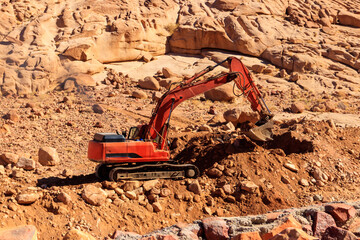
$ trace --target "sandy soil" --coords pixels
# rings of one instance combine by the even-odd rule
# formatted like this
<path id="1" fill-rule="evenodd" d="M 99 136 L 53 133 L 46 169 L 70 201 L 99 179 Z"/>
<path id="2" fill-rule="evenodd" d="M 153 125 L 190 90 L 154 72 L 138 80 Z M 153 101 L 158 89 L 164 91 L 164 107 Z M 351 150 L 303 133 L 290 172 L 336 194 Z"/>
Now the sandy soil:
<path id="1" fill-rule="evenodd" d="M 200 96 L 183 103 L 174 112 L 170 140 L 177 139 L 177 147 L 172 149 L 172 158 L 181 162 L 192 162 L 200 168 L 202 174 L 198 179 L 203 191 L 199 198 L 186 189 L 191 180 L 160 180 L 157 186 L 161 189 L 168 188 L 171 192 L 170 196 L 158 198 L 163 210 L 156 213 L 140 200 L 115 201 L 108 199 L 106 203 L 98 207 L 86 203 L 80 196 L 85 185 L 103 186 L 93 173 L 96 164 L 87 160 L 87 144 L 96 132 L 111 132 L 120 131 L 147 121 L 155 104 L 150 98 L 144 100 L 132 98 L 128 93 L 137 88 L 136 79 L 155 73 L 165 65 L 180 74 L 192 74 L 212 62 L 206 59 L 165 56 L 147 65 L 142 63 L 126 63 L 107 66 L 120 71 L 128 69 L 128 73 L 134 80 L 126 84 L 126 89 L 117 89 L 101 84 L 94 88 L 81 88 L 74 92 L 54 91 L 44 95 L 10 96 L 0 98 L 0 116 L 4 116 L 11 110 L 15 110 L 20 119 L 16 121 L 0 119 L 1 136 L 0 153 L 9 152 L 36 160 L 39 148 L 49 146 L 57 149 L 62 163 L 52 167 L 37 166 L 35 170 L 27 171 L 6 167 L 0 181 L 0 227 L 34 223 L 39 232 L 39 240 L 60 239 L 71 227 L 76 227 L 100 239 L 110 236 L 116 229 L 144 233 L 179 222 L 189 222 L 209 216 L 209 213 L 220 216 L 234 216 L 263 213 L 271 210 L 315 204 L 322 202 L 358 200 L 360 195 L 358 170 L 360 155 L 359 147 L 360 139 L 359 98 L 349 96 L 329 98 L 347 105 L 346 110 L 338 108 L 336 113 L 315 113 L 308 111 L 299 115 L 288 112 L 291 103 L 306 98 L 305 104 L 308 110 L 323 97 L 305 91 L 301 91 L 287 83 L 276 93 L 272 84 L 262 80 L 257 81 L 265 95 L 265 100 L 275 115 L 274 140 L 266 143 L 254 142 L 238 132 L 226 133 L 215 128 L 213 133 L 193 131 L 189 132 L 182 131 L 189 126 L 200 126 L 215 116 L 207 113 L 212 105 L 219 114 L 233 107 L 246 106 L 246 101 L 241 99 L 228 103 L 205 101 Z M 15 201 L 16 194 L 29 189 L 41 193 L 41 199 L 30 205 L 20 205 Z M 250 181 L 258 186 L 258 190 L 252 194 L 241 189 L 242 181 Z M 71 203 L 67 205 L 55 199 L 60 192 L 67 192 L 71 197 Z M 214 167 L 221 170 L 222 176 L 211 179 L 206 172 Z M 91 108 L 96 102 L 106 110 L 103 114 L 94 113 Z M 318 169 L 325 174 L 327 180 L 317 181 L 313 172 Z M 220 189 L 229 183 L 232 194 L 222 194 Z M 286 163 L 292 163 L 297 170 L 288 170 Z M 302 179 L 307 180 L 309 186 L 299 184 Z M 105 75 L 97 75 L 99 83 Z M 290 87 L 299 92 L 286 91 Z M 209 208 L 211 212 L 204 211 L 204 207 Z M 14 177 L 14 170 L 20 172 Z M 123 181 L 116 186 L 123 187 Z M 146 90 L 150 97 L 152 91 Z"/>

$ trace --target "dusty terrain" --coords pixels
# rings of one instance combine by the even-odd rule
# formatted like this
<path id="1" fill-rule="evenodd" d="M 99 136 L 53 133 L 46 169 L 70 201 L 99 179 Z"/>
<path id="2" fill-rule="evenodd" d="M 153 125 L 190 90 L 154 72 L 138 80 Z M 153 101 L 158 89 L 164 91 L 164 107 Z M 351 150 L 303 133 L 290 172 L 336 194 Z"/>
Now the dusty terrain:
<path id="1" fill-rule="evenodd" d="M 145 233 L 180 222 L 190 222 L 210 216 L 235 216 L 264 213 L 271 210 L 337 201 L 355 201 L 359 199 L 360 190 L 357 186 L 359 181 L 360 85 L 360 26 L 359 1 L 324 0 L 320 1 L 245 1 L 221 0 L 177 1 L 167 0 L 145 1 L 15 1 L 5 0 L 0 5 L 0 217 L 0 228 L 27 224 L 36 226 L 39 239 L 63 239 L 71 228 L 75 228 L 98 239 L 109 237 L 116 229 Z M 225 121 L 223 115 L 227 110 L 248 111 L 250 106 L 245 98 L 234 96 L 232 83 L 221 88 L 223 101 L 215 101 L 214 96 L 203 94 L 183 103 L 175 110 L 171 120 L 170 138 L 172 159 L 182 162 L 192 162 L 200 168 L 201 174 L 197 180 L 160 180 L 156 182 L 102 182 L 93 175 L 96 164 L 87 160 L 87 144 L 96 132 L 119 132 L 148 121 L 157 99 L 170 86 L 207 67 L 223 60 L 230 55 L 240 58 L 249 69 L 269 108 L 275 116 L 274 140 L 266 143 L 252 141 Z M 40 164 L 38 152 L 43 147 L 53 147 L 59 158 L 54 164 Z M 88 189 L 102 196 L 96 204 L 89 202 L 84 195 Z M 218 68 L 213 74 L 229 70 L 225 65 Z"/>
<path id="2" fill-rule="evenodd" d="M 225 123 L 222 117 L 223 112 L 234 107 L 246 108 L 248 103 L 241 97 L 229 103 L 206 100 L 201 96 L 185 102 L 177 108 L 171 121 L 171 140 L 178 139 L 172 154 L 173 159 L 183 162 L 192 162 L 200 168 L 202 175 L 198 178 L 202 193 L 198 195 L 186 189 L 193 180 L 160 180 L 155 188 L 171 190 L 169 195 L 157 199 L 163 209 L 156 213 L 145 196 L 133 201 L 110 192 L 108 200 L 99 206 L 94 206 L 85 202 L 82 196 L 83 189 L 89 185 L 110 189 L 123 186 L 124 182 L 113 185 L 103 185 L 94 175 L 95 163 L 86 160 L 87 143 L 96 132 L 111 132 L 120 131 L 147 120 L 155 103 L 150 99 L 138 99 L 131 97 L 131 91 L 139 89 L 136 83 L 128 82 L 123 90 L 99 83 L 97 87 L 84 87 L 68 92 L 55 90 L 46 94 L 1 97 L 1 115 L 5 116 L 14 109 L 17 117 L 12 120 L 1 118 L 2 136 L 1 146 L 2 152 L 9 152 L 37 161 L 39 148 L 47 146 L 56 148 L 61 162 L 50 167 L 37 164 L 34 170 L 27 171 L 9 165 L 2 170 L 1 187 L 1 227 L 25 224 L 32 224 L 37 227 L 40 239 L 58 239 L 73 227 L 89 233 L 101 240 L 118 229 L 143 233 L 179 222 L 189 222 L 209 216 L 235 216 L 264 213 L 271 210 L 332 201 L 352 201 L 359 198 L 360 191 L 356 186 L 359 180 L 358 172 L 359 152 L 359 99 L 346 95 L 342 97 L 324 94 L 320 96 L 298 90 L 297 95 L 290 91 L 274 91 L 272 84 L 266 83 L 259 75 L 256 81 L 263 92 L 270 109 L 274 109 L 275 119 L 274 140 L 266 143 L 254 142 L 238 132 L 220 130 Z M 290 113 L 290 102 L 305 102 L 307 110 L 323 99 L 334 101 L 335 108 L 332 114 L 340 114 L 342 118 L 331 120 L 331 113 L 306 111 L 300 114 Z M 16 199 L 17 194 L 28 191 L 37 192 L 39 199 L 29 205 L 19 204 Z M 215 116 L 208 113 L 211 106 L 221 116 L 214 126 L 207 122 Z M 61 203 L 56 197 L 63 192 L 72 198 L 68 204 Z M 212 127 L 214 132 L 199 132 L 196 128 L 207 123 Z M 94 104 L 100 104 L 105 110 L 103 114 L 96 113 L 91 109 Z M 244 181 L 251 181 L 250 190 L 242 188 Z M 209 169 L 218 168 L 214 177 L 209 173 Z M 346 110 L 338 107 L 339 103 L 346 105 Z M 153 90 L 144 90 L 149 96 Z M 284 167 L 289 162 L 294 167 Z M 327 120 L 322 120 L 323 114 Z M 184 130 L 190 127 L 192 131 Z"/>

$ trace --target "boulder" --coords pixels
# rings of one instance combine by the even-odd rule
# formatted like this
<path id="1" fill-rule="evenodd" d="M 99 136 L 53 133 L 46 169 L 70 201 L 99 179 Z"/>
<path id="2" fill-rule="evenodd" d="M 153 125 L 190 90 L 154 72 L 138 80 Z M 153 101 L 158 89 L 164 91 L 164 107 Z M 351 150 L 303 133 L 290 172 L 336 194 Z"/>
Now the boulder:
<path id="1" fill-rule="evenodd" d="M 31 225 L 22 225 L 24 226 L 20 226 L 9 228 L 4 228 L 0 229 L 0 239 L 3 240 L 37 240 L 37 230 L 35 226 Z"/>
<path id="2" fill-rule="evenodd" d="M 286 163 L 285 162 L 284 167 L 294 172 L 298 172 L 299 170 L 294 164 L 290 163 Z"/>
<path id="3" fill-rule="evenodd" d="M 241 110 L 237 108 L 233 108 L 235 109 L 230 109 L 224 112 L 223 115 L 224 119 L 228 122 L 232 122 L 236 124 L 237 123 L 241 113 Z"/>
<path id="4" fill-rule="evenodd" d="M 240 182 L 240 186 L 241 190 L 243 190 L 250 193 L 255 193 L 258 189 L 260 187 L 253 182 L 248 180 L 246 181 L 244 181 Z"/>
<path id="5" fill-rule="evenodd" d="M 214 167 L 212 168 L 210 168 L 206 173 L 209 177 L 214 178 L 218 178 L 222 176 L 223 174 L 223 172 L 218 169 Z"/>
<path id="6" fill-rule="evenodd" d="M 62 192 L 57 195 L 57 200 L 64 203 L 64 204 L 68 204 L 71 203 L 72 199 L 71 199 L 70 195 L 66 194 L 68 193 Z"/>
<path id="7" fill-rule="evenodd" d="M 169 78 L 178 77 L 178 75 L 171 71 L 169 68 L 165 67 L 163 68 L 162 69 L 162 73 L 165 78 Z"/>
<path id="8" fill-rule="evenodd" d="M 107 197 L 107 195 L 105 191 L 100 188 L 97 187 L 92 185 L 87 185 L 83 190 L 81 197 L 88 203 L 95 206 L 99 206 L 103 204 L 105 201 Z"/>
<path id="9" fill-rule="evenodd" d="M 216 0 L 211 6 L 211 7 L 216 8 L 222 11 L 233 11 L 240 3 L 239 1 L 235 0 Z"/>
<path id="10" fill-rule="evenodd" d="M 14 165 L 18 162 L 19 158 L 20 157 L 16 154 L 10 153 L 11 152 L 6 152 L 0 155 L 0 164 L 7 165 L 5 164 L 10 164 Z"/>
<path id="11" fill-rule="evenodd" d="M 67 232 L 63 239 L 64 240 L 95 240 L 97 239 L 88 233 L 86 233 L 77 229 L 72 229 L 68 232 Z"/>
<path id="12" fill-rule="evenodd" d="M 242 232 L 244 233 L 240 233 L 231 238 L 231 240 L 262 240 L 260 236 L 259 232 Z"/>
<path id="13" fill-rule="evenodd" d="M 360 14 L 356 14 L 343 10 L 342 10 L 338 13 L 337 17 L 339 24 L 348 26 L 352 26 L 355 27 L 360 28 Z"/>
<path id="14" fill-rule="evenodd" d="M 301 229 L 290 227 L 285 229 L 270 239 L 273 240 L 289 240 L 287 239 L 296 240 L 315 240 L 319 238 L 315 237 L 314 237 L 308 234 Z"/>
<path id="15" fill-rule="evenodd" d="M 20 117 L 17 113 L 16 110 L 12 110 L 10 111 L 6 114 L 5 114 L 3 118 L 15 122 L 19 121 Z"/>
<path id="16" fill-rule="evenodd" d="M 204 93 L 206 99 L 214 101 L 223 101 L 228 102 L 233 100 L 234 98 L 235 100 L 235 96 L 233 92 L 233 83 L 228 83 L 214 89 L 212 89 Z"/>
<path id="17" fill-rule="evenodd" d="M 123 185 L 123 189 L 126 193 L 126 191 L 133 191 L 141 186 L 141 183 L 138 181 L 128 181 Z"/>
<path id="18" fill-rule="evenodd" d="M 102 106 L 98 104 L 95 104 L 92 106 L 92 111 L 93 109 L 94 113 L 103 114 L 105 111 L 103 107 Z"/>
<path id="19" fill-rule="evenodd" d="M 31 204 L 35 202 L 40 198 L 40 194 L 38 193 L 28 193 L 24 192 L 17 195 L 16 198 L 17 203 L 23 205 L 27 205 Z"/>
<path id="20" fill-rule="evenodd" d="M 162 188 L 160 194 L 161 197 L 167 197 L 171 195 L 172 193 L 170 189 L 168 188 Z"/>
<path id="21" fill-rule="evenodd" d="M 75 86 L 96 86 L 96 82 L 91 75 L 87 74 L 77 74 L 72 76 L 71 76 L 65 79 L 64 90 L 66 90 L 65 87 L 66 83 L 72 81 Z M 73 83 L 69 83 L 67 84 L 71 84 Z"/>
<path id="22" fill-rule="evenodd" d="M 16 167 L 25 169 L 26 170 L 34 170 L 36 167 L 36 162 L 34 160 L 23 157 L 20 157 L 17 163 L 16 162 Z"/>
<path id="23" fill-rule="evenodd" d="M 196 194 L 201 195 L 202 191 L 201 187 L 198 181 L 197 180 L 192 183 L 188 185 L 188 190 Z"/>
<path id="24" fill-rule="evenodd" d="M 148 52 L 144 52 L 142 55 L 142 60 L 147 63 L 151 61 L 153 58 L 152 54 Z"/>
<path id="25" fill-rule="evenodd" d="M 145 192 L 148 192 L 149 191 L 157 185 L 159 181 L 158 179 L 153 179 L 155 180 L 151 180 L 144 182 L 142 186 Z"/>
<path id="26" fill-rule="evenodd" d="M 76 60 L 84 61 L 91 60 L 89 59 L 93 58 L 93 53 L 91 50 L 91 45 L 89 44 L 78 44 L 80 45 L 69 46 L 71 47 L 67 48 L 63 55 L 66 56 L 70 57 Z"/>
<path id="27" fill-rule="evenodd" d="M 299 181 L 299 183 L 301 186 L 308 187 L 309 185 L 309 184 L 308 180 L 307 180 L 303 178 L 302 177 Z"/>
<path id="28" fill-rule="evenodd" d="M 112 238 L 112 239 L 119 240 L 125 240 L 129 239 L 130 240 L 135 239 L 133 240 L 137 239 L 140 239 L 141 237 L 142 236 L 138 234 L 133 232 L 127 232 L 120 230 L 116 230 L 113 235 Z"/>
<path id="29" fill-rule="evenodd" d="M 60 160 L 56 149 L 51 147 L 43 147 L 39 149 L 38 154 L 38 160 L 41 165 L 46 166 L 54 166 L 59 163 L 60 163 Z"/>
<path id="30" fill-rule="evenodd" d="M 139 90 L 136 90 L 132 92 L 132 97 L 141 99 L 145 99 L 147 98 L 147 94 L 143 91 Z"/>
<path id="31" fill-rule="evenodd" d="M 333 203 L 335 204 L 330 204 L 325 206 L 325 212 L 330 214 L 335 220 L 341 223 L 344 223 L 355 216 L 357 211 L 356 210 L 353 206 L 342 203 Z"/>
<path id="32" fill-rule="evenodd" d="M 334 219 L 331 215 L 324 212 L 316 212 L 314 221 L 313 226 L 314 237 L 315 236 L 321 238 L 321 237 L 325 231 L 328 227 L 335 226 L 336 228 L 336 224 Z"/>
<path id="33" fill-rule="evenodd" d="M 304 112 L 305 108 L 305 107 L 302 103 L 298 102 L 294 103 L 293 102 L 290 108 L 292 113 L 300 113 Z"/>
<path id="34" fill-rule="evenodd" d="M 133 191 L 126 191 L 125 194 L 125 196 L 131 200 L 133 200 L 137 199 L 137 194 Z"/>
<path id="35" fill-rule="evenodd" d="M 242 111 L 239 117 L 238 122 L 239 123 L 243 123 L 248 122 L 254 124 L 258 121 L 260 120 L 260 116 L 258 112 L 250 111 Z"/>
<path id="36" fill-rule="evenodd" d="M 144 89 L 155 90 L 156 90 L 156 91 L 160 89 L 160 85 L 158 81 L 153 77 L 145 77 L 144 79 L 140 79 L 138 83 L 140 85 L 138 86 Z"/>
<path id="37" fill-rule="evenodd" d="M 262 238 L 264 240 L 268 240 L 272 238 L 279 233 L 288 228 L 302 229 L 302 225 L 291 215 L 290 215 L 285 218 L 281 220 L 283 221 L 278 222 L 278 225 L 274 227 L 271 231 L 263 235 Z"/>
<path id="38" fill-rule="evenodd" d="M 335 239 L 348 240 L 357 240 L 358 238 L 358 237 L 349 231 L 335 226 L 331 226 L 327 228 L 322 236 L 321 240 L 331 240 Z"/>
<path id="39" fill-rule="evenodd" d="M 229 228 L 224 220 L 220 218 L 214 217 L 210 217 L 212 218 L 206 218 L 202 220 L 203 228 L 204 226 L 204 233 L 206 237 L 206 239 L 211 239 L 224 240 L 229 239 L 229 232 L 228 234 Z"/>
<path id="40" fill-rule="evenodd" d="M 163 210 L 163 209 L 160 203 L 158 202 L 154 202 L 152 205 L 154 212 L 159 212 Z"/>

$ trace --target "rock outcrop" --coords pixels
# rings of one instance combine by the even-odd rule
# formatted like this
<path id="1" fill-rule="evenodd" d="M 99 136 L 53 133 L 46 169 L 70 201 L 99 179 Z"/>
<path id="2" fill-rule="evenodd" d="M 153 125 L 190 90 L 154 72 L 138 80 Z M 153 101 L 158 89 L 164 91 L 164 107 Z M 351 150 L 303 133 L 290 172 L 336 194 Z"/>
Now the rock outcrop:
<path id="1" fill-rule="evenodd" d="M 353 8 L 345 4 L 341 5 L 334 0 L 311 3 L 298 0 L 292 1 L 238 1 L 228 0 L 179 2 L 172 0 L 117 2 L 108 0 L 98 4 L 82 0 L 75 3 L 70 1 L 40 1 L 32 2 L 7 0 L 3 3 L 0 28 L 0 93 L 6 95 L 15 93 L 20 95 L 35 92 L 44 92 L 76 76 L 83 74 L 92 74 L 102 71 L 105 63 L 135 60 L 151 61 L 156 56 L 171 52 L 180 53 L 201 54 L 204 49 L 219 49 L 233 51 L 267 60 L 279 68 L 302 73 L 308 72 L 328 76 L 328 69 L 339 69 L 338 62 L 356 70 L 360 70 L 359 49 L 358 33 L 351 33 L 335 24 L 360 28 L 360 14 L 355 10 L 357 5 L 353 2 Z M 94 81 L 76 77 L 76 82 L 84 80 L 93 87 Z"/>

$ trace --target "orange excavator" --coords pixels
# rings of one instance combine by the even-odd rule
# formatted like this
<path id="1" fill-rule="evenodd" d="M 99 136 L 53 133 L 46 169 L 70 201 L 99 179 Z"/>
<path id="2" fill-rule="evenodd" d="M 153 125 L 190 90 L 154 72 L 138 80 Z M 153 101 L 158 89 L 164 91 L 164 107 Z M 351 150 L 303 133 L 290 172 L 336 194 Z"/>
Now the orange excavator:
<path id="1" fill-rule="evenodd" d="M 199 170 L 195 165 L 175 163 L 170 160 L 169 146 L 167 136 L 170 124 L 170 118 L 173 111 L 180 103 L 190 98 L 229 82 L 234 81 L 235 85 L 240 89 L 250 102 L 252 110 L 258 112 L 261 118 L 256 127 L 246 131 L 245 134 L 255 140 L 266 141 L 271 139 L 271 130 L 272 126 L 271 113 L 265 103 L 248 70 L 240 60 L 234 57 L 230 57 L 225 60 L 213 66 L 209 66 L 190 78 L 181 82 L 175 87 L 167 91 L 158 102 L 153 112 L 149 123 L 148 124 L 130 128 L 127 138 L 123 135 L 115 133 L 96 133 L 93 140 L 90 141 L 88 147 L 88 158 L 92 161 L 100 163 L 96 168 L 96 173 L 97 177 L 114 181 L 118 181 L 122 179 L 134 179 L 138 180 L 160 178 L 170 178 L 174 179 L 185 178 L 195 178 L 199 176 Z M 200 78 L 205 74 L 226 62 L 228 62 L 230 69 L 230 73 L 223 73 L 214 77 L 206 78 Z"/>

